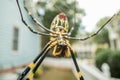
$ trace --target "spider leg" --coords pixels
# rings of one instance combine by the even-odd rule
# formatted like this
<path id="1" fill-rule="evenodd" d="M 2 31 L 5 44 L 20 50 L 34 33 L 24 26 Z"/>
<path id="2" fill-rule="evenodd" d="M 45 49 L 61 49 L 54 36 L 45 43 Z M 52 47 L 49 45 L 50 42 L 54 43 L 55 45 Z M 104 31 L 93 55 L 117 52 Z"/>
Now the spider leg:
<path id="1" fill-rule="evenodd" d="M 37 65 L 34 65 L 32 70 L 28 75 L 27 79 L 25 80 L 31 80 L 33 77 L 36 71 L 46 56 L 47 53 L 50 49 L 47 50 L 46 49 L 43 55 L 42 55 L 40 59 L 36 64 Z"/>
<path id="2" fill-rule="evenodd" d="M 73 60 L 75 67 L 79 77 L 79 80 L 84 80 L 84 79 L 81 72 L 80 71 L 79 67 L 77 62 L 73 51 L 69 43 L 70 42 L 66 42 L 67 46 L 68 46 L 68 50 L 70 51 L 67 51 L 71 53 L 71 56 Z"/>
<path id="3" fill-rule="evenodd" d="M 26 22 L 23 17 L 22 12 L 20 7 L 19 2 L 20 1 L 16 0 L 19 10 L 21 18 L 22 21 L 25 25 L 32 33 L 40 35 L 50 36 L 50 34 L 43 33 L 41 32 L 37 32 L 32 29 Z"/>
<path id="4" fill-rule="evenodd" d="M 71 27 L 70 32 L 69 30 L 68 35 L 71 35 L 74 29 L 74 27 Z"/>
<path id="5" fill-rule="evenodd" d="M 22 80 L 28 73 L 35 65 L 36 63 L 39 59 L 45 52 L 48 47 L 49 47 L 52 42 L 53 42 L 55 41 L 52 41 L 48 42 L 48 43 L 44 48 L 40 54 L 35 58 L 33 62 L 28 65 L 28 66 L 24 71 L 18 78 L 17 80 Z"/>
<path id="6" fill-rule="evenodd" d="M 50 44 L 52 45 L 49 45 L 47 49 L 46 49 L 44 53 L 39 60 L 38 62 L 37 60 L 37 63 L 32 70 L 28 76 L 26 80 L 31 80 L 33 77 L 36 71 L 39 67 L 45 58 L 49 50 L 55 46 L 57 42 L 57 41 L 54 42 Z"/>
<path id="7" fill-rule="evenodd" d="M 66 38 L 68 39 L 75 40 L 79 40 L 83 41 L 95 36 L 108 24 L 119 12 L 118 13 L 113 15 L 110 19 L 105 22 L 105 24 L 103 24 L 94 34 L 87 36 L 89 37 L 82 38 L 70 37 Z"/>
<path id="8" fill-rule="evenodd" d="M 68 35 L 71 35 L 74 30 L 74 28 L 76 20 L 76 0 L 74 0 L 74 15 L 73 13 L 74 17 L 74 21 L 73 19 L 74 25 L 74 27 L 73 25 L 68 33 Z"/>
<path id="9" fill-rule="evenodd" d="M 80 71 L 79 67 L 74 54 L 73 50 L 70 50 L 72 58 L 76 68 L 78 75 L 80 80 L 84 80 L 84 79 L 81 72 Z"/>
<path id="10" fill-rule="evenodd" d="M 25 5 L 25 0 L 24 1 L 24 7 L 26 11 L 33 21 L 38 25 L 40 25 L 38 26 L 45 30 L 51 33 L 56 33 L 54 31 L 50 30 L 41 24 L 36 18 L 32 16 L 31 12 L 29 11 Z"/>

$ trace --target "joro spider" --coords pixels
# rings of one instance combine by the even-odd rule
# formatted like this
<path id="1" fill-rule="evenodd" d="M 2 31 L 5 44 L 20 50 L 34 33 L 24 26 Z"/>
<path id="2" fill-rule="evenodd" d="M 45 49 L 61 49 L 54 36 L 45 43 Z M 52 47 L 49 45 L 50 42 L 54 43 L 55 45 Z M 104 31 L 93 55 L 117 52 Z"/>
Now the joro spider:
<path id="1" fill-rule="evenodd" d="M 30 24 L 27 24 L 23 17 L 23 15 L 20 7 L 19 2 L 20 1 L 16 0 L 19 10 L 21 18 L 22 21 L 27 28 L 33 33 L 38 35 L 49 36 L 50 36 L 50 40 L 46 45 L 39 55 L 35 58 L 33 62 L 28 65 L 28 66 L 24 71 L 18 78 L 17 80 L 31 80 L 33 77 L 36 71 L 41 64 L 49 50 L 53 48 L 53 53 L 52 51 L 53 56 L 63 55 L 67 57 L 71 55 L 72 58 L 76 69 L 79 77 L 79 80 L 84 80 L 84 79 L 81 73 L 78 65 L 73 51 L 70 45 L 69 40 L 76 40 L 83 41 L 88 39 L 96 35 L 104 28 L 107 23 L 109 23 L 116 14 L 115 14 L 103 25 L 93 34 L 87 37 L 80 39 L 82 38 L 70 37 L 70 36 L 73 30 L 74 30 L 73 26 L 68 32 L 69 25 L 68 27 L 68 23 L 67 16 L 63 13 L 58 14 L 53 20 L 51 24 L 51 25 L 50 29 L 48 29 L 41 24 L 37 19 L 33 17 L 30 11 L 24 6 L 25 9 L 28 14 L 31 18 L 39 27 L 44 29 L 45 30 L 49 32 L 49 34 L 41 32 L 37 32 L 32 29 L 29 25 Z"/>

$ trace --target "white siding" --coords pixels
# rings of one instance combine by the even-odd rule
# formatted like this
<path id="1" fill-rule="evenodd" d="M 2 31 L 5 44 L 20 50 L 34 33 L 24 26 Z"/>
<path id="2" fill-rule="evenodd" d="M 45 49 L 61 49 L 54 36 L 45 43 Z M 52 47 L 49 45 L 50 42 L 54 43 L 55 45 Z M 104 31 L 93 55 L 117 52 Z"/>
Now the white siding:
<path id="1" fill-rule="evenodd" d="M 12 66 L 16 66 L 27 63 L 32 61 L 39 52 L 40 48 L 40 41 L 39 36 L 36 35 L 30 32 L 24 25 L 21 21 L 21 19 L 18 9 L 17 5 L 16 0 L 1 0 L 0 5 L 0 69 L 4 69 L 14 67 Z M 13 44 L 13 33 L 14 27 L 18 27 L 19 31 L 19 35 L 18 42 L 19 40 L 18 47 L 18 51 L 14 51 L 12 48 Z M 20 1 L 22 0 L 18 0 Z"/>

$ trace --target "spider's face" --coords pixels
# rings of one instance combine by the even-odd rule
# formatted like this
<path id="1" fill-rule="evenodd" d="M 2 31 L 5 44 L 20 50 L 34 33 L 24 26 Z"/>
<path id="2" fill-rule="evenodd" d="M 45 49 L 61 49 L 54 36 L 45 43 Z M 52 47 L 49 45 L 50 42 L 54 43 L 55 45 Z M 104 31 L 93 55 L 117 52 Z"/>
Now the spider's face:
<path id="1" fill-rule="evenodd" d="M 65 14 L 63 13 L 61 13 L 57 15 L 54 19 L 51 24 L 51 28 L 50 29 L 56 32 L 67 33 L 68 31 L 68 20 Z"/>

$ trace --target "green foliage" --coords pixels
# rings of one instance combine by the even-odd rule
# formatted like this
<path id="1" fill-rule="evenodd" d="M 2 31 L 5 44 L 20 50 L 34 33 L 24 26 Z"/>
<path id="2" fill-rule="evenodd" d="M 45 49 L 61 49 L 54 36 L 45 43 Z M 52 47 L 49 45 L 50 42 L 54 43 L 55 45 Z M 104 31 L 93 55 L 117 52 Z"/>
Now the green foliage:
<path id="1" fill-rule="evenodd" d="M 47 10 L 45 12 L 45 16 L 44 14 L 43 19 L 42 21 L 45 27 L 46 26 L 48 28 L 50 28 L 51 24 L 51 23 L 53 19 L 59 12 L 55 11 Z"/>
<path id="2" fill-rule="evenodd" d="M 49 8 L 47 8 L 47 1 L 45 5 L 45 2 L 39 3 L 36 5 L 45 10 L 45 14 L 44 15 L 40 15 L 40 17 L 43 17 L 41 19 L 44 25 L 48 28 L 50 28 L 51 23 L 54 17 L 59 13 L 63 12 L 67 15 L 69 23 L 69 27 L 75 26 L 75 30 L 72 35 L 73 36 L 75 36 L 77 33 L 79 26 L 80 28 L 81 19 L 77 17 L 76 16 L 76 21 L 78 22 L 74 23 L 74 21 L 73 21 L 75 17 L 74 14 L 75 12 L 78 16 L 78 14 L 85 15 L 85 14 L 84 10 L 77 7 L 78 6 L 77 2 L 74 2 L 74 0 L 70 3 L 66 0 L 56 0 L 55 3 L 53 3 L 53 1 L 51 1 L 51 4 L 53 4 L 55 5 L 53 6 L 51 5 L 51 9 Z M 76 10 L 75 8 L 76 6 Z"/>
<path id="3" fill-rule="evenodd" d="M 99 52 L 95 54 L 97 54 L 95 58 L 96 63 L 95 61 L 95 63 L 97 67 L 101 70 L 101 67 L 103 63 L 108 63 L 108 59 L 110 55 L 111 57 L 112 51 L 109 49 L 101 49 L 101 52 L 100 50 L 96 52 Z"/>
<path id="4" fill-rule="evenodd" d="M 110 56 L 108 60 L 110 68 L 111 76 L 116 78 L 120 78 L 120 51 L 114 51 L 112 55 Z"/>
<path id="5" fill-rule="evenodd" d="M 109 45 L 110 41 L 109 43 L 109 37 L 108 30 L 104 29 L 102 29 L 102 30 L 95 38 L 94 36 L 94 41 L 99 44 L 108 43 Z"/>
<path id="6" fill-rule="evenodd" d="M 97 25 L 99 27 L 103 26 L 109 19 L 111 17 L 105 17 L 101 19 L 97 22 L 96 26 Z"/>
<path id="7" fill-rule="evenodd" d="M 42 20 L 43 25 L 46 25 L 44 26 L 50 29 L 51 23 L 53 19 L 57 14 L 62 12 L 66 14 L 68 18 L 69 25 L 69 29 L 74 26 L 75 28 L 75 29 L 71 35 L 71 36 L 75 36 L 77 33 L 77 32 L 79 29 L 81 21 L 81 19 L 82 18 L 78 17 L 75 18 L 74 13 L 76 13 L 78 15 L 83 15 L 84 17 L 85 13 L 84 10 L 79 8 L 79 7 L 76 6 L 78 6 L 77 2 L 74 2 L 74 0 L 72 2 L 68 2 L 68 0 L 54 0 L 56 1 L 52 0 L 51 0 L 49 4 L 52 4 L 53 4 L 53 6 L 51 5 L 51 8 L 49 8 L 48 9 L 47 4 L 48 6 L 47 1 L 43 2 L 42 1 L 38 3 L 37 3 L 36 7 L 37 5 L 37 9 L 38 9 L 42 8 L 44 11 L 45 12 L 44 15 L 39 14 L 41 13 L 38 14 L 40 18 L 41 22 Z M 44 42 L 46 44 L 47 41 L 48 43 L 49 39 L 47 39 L 42 42 L 44 46 Z M 76 18 L 76 22 L 74 22 L 74 18 L 75 20 Z M 75 8 L 76 7 L 76 10 Z"/>
<path id="8" fill-rule="evenodd" d="M 97 48 L 97 50 L 95 52 L 96 55 L 105 50 L 107 49 L 104 48 Z"/>
<path id="9" fill-rule="evenodd" d="M 120 78 L 120 51 L 115 51 L 108 49 L 97 49 L 99 50 L 95 52 L 97 52 L 96 55 L 95 60 L 97 61 L 95 63 L 97 67 L 101 70 L 101 67 L 103 63 L 107 63 L 108 64 L 110 68 L 111 76 L 116 78 Z"/>
<path id="10" fill-rule="evenodd" d="M 110 44 L 109 39 L 109 34 L 107 29 L 103 28 L 101 32 L 95 37 L 93 38 L 96 43 L 101 44 L 106 43 Z M 107 21 L 108 21 L 109 17 L 105 17 L 103 18 L 99 21 L 97 23 L 98 28 L 102 27 Z"/>

